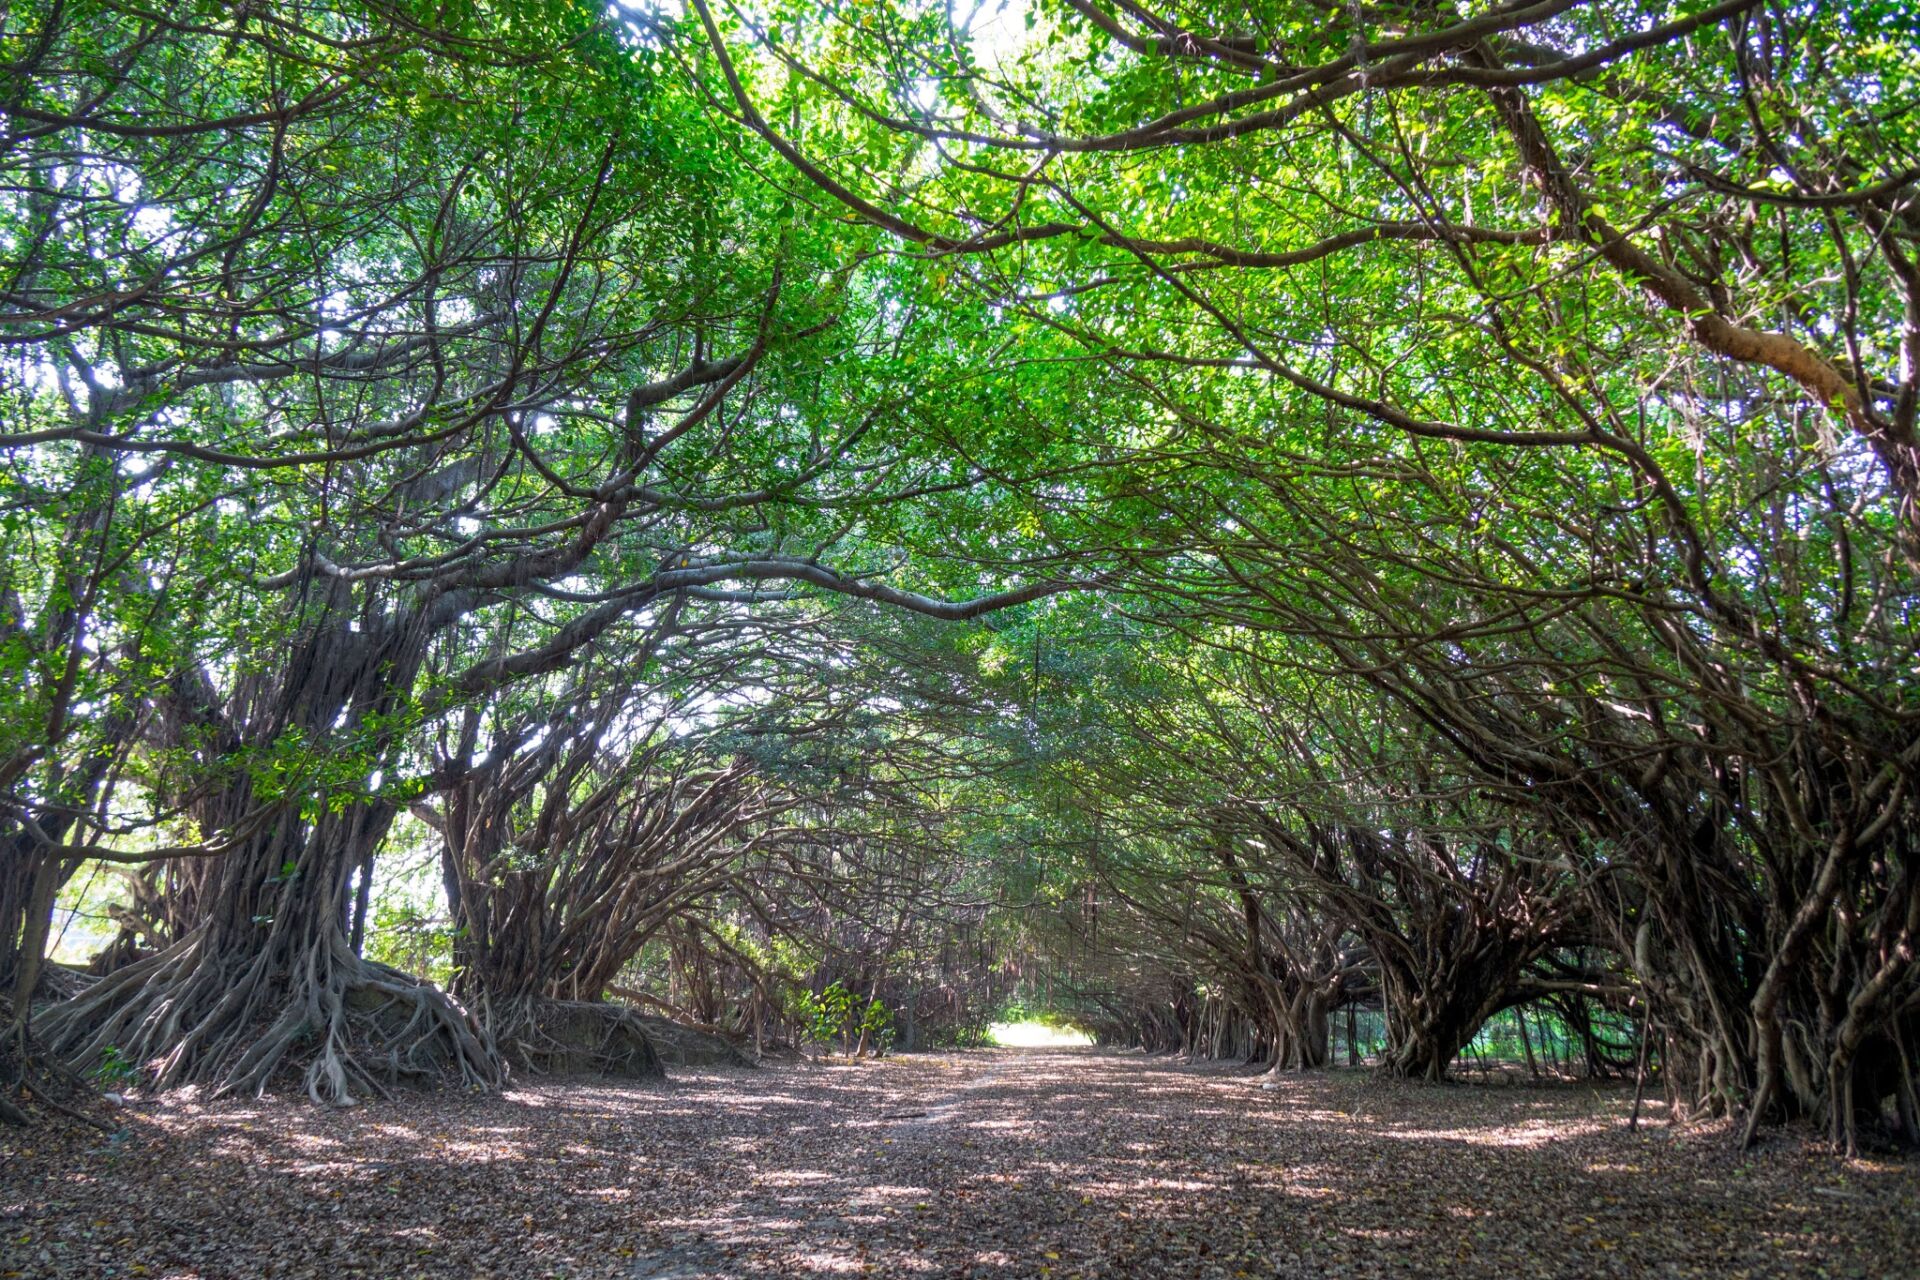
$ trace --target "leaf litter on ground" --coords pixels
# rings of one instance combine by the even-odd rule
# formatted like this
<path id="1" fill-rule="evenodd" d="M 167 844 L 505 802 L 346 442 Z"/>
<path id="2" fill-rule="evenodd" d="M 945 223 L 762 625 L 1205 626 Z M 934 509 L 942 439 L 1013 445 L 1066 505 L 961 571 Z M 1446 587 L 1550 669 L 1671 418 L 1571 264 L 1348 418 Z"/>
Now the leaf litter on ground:
<path id="1" fill-rule="evenodd" d="M 133 1103 L 120 1135 L 49 1125 L 0 1137 L 0 1278 L 222 1280 L 262 1277 L 703 1280 L 858 1275 L 946 1277 L 1460 1277 L 1819 1276 L 1911 1280 L 1920 1257 L 1920 1166 L 1891 1157 L 1843 1161 L 1802 1132 L 1741 1155 L 1723 1125 L 1671 1128 L 1657 1114 L 1629 1132 L 1630 1091 L 1585 1083 L 1411 1085 L 1352 1070 L 1281 1077 L 1265 1090 L 1246 1071 L 1110 1052 L 999 1051 L 679 1074 L 665 1086 L 536 1077 L 496 1095 L 418 1094 L 338 1112 L 283 1099 L 199 1101 L 181 1094 Z"/>

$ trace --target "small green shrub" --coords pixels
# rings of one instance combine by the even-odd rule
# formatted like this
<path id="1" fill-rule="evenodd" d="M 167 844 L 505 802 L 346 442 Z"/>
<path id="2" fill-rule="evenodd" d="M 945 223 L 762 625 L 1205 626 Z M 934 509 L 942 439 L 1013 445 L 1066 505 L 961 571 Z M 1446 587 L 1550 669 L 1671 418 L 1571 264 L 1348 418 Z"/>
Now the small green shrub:
<path id="1" fill-rule="evenodd" d="M 94 1081 L 104 1088 L 125 1089 L 137 1084 L 141 1073 L 139 1064 L 130 1059 L 117 1046 L 109 1045 L 104 1049 L 98 1062 L 91 1073 Z"/>
<path id="2" fill-rule="evenodd" d="M 853 993 L 840 982 L 836 981 L 818 993 L 803 988 L 796 993 L 792 1012 L 802 1024 L 810 1038 L 830 1050 L 837 1039 L 843 1053 L 851 1057 L 858 1041 L 862 1039 L 879 1054 L 891 1047 L 894 1037 L 892 1012 L 878 999 L 869 1000 L 863 1008 Z"/>

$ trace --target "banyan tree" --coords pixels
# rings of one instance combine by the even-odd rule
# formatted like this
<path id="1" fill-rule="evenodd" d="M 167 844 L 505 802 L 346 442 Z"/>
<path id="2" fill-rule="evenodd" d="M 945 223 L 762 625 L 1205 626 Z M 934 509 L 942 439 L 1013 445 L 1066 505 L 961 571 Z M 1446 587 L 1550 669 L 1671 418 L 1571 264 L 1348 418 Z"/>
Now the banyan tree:
<path id="1" fill-rule="evenodd" d="M 1353 1064 L 1442 1081 L 1498 1026 L 1549 1016 L 1587 1058 L 1754 1142 L 1773 1123 L 1812 1122 L 1840 1148 L 1920 1139 L 1920 750 L 1913 677 L 1920 596 L 1920 30 L 1886 6 L 1647 0 L 1507 5 L 1033 1 L 997 29 L 942 2 L 621 4 L 340 0 L 286 7 L 36 2 L 0 21 L 0 1089 L 114 1064 L 153 1087 L 299 1088 L 338 1105 L 414 1082 L 499 1087 L 516 1068 L 656 1066 L 636 1004 L 765 1049 L 822 1035 L 823 1003 L 964 1039 L 996 1004 L 1041 991 L 1110 1037 L 1297 1072 Z M 122 931 L 88 958 L 63 933 L 100 903 Z M 402 955 L 381 910 L 405 898 L 422 950 Z"/>

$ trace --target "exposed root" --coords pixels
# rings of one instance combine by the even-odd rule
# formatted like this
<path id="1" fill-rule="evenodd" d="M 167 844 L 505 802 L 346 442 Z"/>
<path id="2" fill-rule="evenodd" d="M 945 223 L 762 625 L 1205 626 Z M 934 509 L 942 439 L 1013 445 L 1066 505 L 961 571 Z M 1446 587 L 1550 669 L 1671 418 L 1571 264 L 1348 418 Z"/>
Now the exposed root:
<path id="1" fill-rule="evenodd" d="M 0 998 L 0 1123 L 25 1128 L 47 1112 L 112 1133 L 118 1126 L 89 1112 L 102 1106 L 98 1091 L 45 1050 L 28 1026 L 15 1023 L 11 1003 Z"/>
<path id="2" fill-rule="evenodd" d="M 656 1052 L 667 1066 L 700 1067 L 722 1066 L 733 1067 L 751 1067 L 756 1063 L 740 1046 L 718 1032 L 635 1011 L 634 1015 L 639 1019 Z"/>
<path id="3" fill-rule="evenodd" d="M 516 1066 L 539 1072 L 590 1074 L 643 1079 L 664 1078 L 665 1069 L 646 1020 L 623 1005 L 523 997 L 487 1003 L 482 1015 L 502 1053 Z"/>
<path id="4" fill-rule="evenodd" d="M 262 1093 L 275 1079 L 297 1077 L 313 1101 L 342 1107 L 407 1082 L 493 1088 L 503 1083 L 507 1072 L 484 1029 L 448 994 L 388 966 L 363 959 L 338 936 L 325 937 L 295 955 L 291 964 L 274 964 L 272 951 L 235 955 L 216 946 L 204 926 L 167 949 L 111 973 L 81 995 L 45 1011 L 36 1025 L 50 1047 L 71 1063 L 84 1068 L 108 1059 L 135 1065 L 143 1083 L 156 1090 L 202 1082 L 218 1092 Z"/>

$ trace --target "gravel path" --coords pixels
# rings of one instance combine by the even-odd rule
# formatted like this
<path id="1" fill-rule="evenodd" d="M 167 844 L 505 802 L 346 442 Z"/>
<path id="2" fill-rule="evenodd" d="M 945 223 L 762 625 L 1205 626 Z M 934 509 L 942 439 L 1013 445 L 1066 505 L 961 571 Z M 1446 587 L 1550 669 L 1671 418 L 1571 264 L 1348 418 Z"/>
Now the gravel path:
<path id="1" fill-rule="evenodd" d="M 1102 1052 L 1000 1052 L 680 1075 L 666 1088 L 543 1080 L 491 1097 L 427 1095 L 335 1113 L 296 1103 L 168 1100 L 135 1104 L 123 1137 L 45 1129 L 0 1136 L 0 1277 L 240 1280 L 255 1277 L 516 1277 L 700 1280 L 862 1275 L 927 1277 L 1812 1276 L 1911 1280 L 1920 1270 L 1920 1165 L 1888 1158 L 1843 1162 L 1793 1137 L 1738 1158 L 1724 1130 L 1625 1129 L 1626 1095 L 1579 1085 L 1415 1087 L 1346 1071 L 1286 1079 L 1264 1091 L 1243 1073 Z"/>

